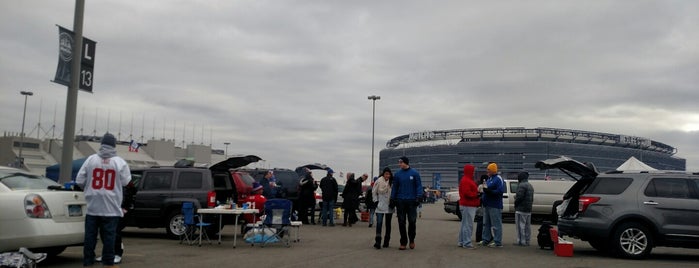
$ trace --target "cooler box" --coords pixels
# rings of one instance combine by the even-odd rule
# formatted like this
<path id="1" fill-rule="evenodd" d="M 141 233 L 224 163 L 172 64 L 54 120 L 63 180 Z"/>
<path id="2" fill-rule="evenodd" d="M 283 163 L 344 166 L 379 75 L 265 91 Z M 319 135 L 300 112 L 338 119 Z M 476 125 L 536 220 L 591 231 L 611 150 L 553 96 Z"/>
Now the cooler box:
<path id="1" fill-rule="evenodd" d="M 564 257 L 572 257 L 573 255 L 573 242 L 567 241 L 560 241 L 554 245 L 554 252 L 557 256 Z"/>

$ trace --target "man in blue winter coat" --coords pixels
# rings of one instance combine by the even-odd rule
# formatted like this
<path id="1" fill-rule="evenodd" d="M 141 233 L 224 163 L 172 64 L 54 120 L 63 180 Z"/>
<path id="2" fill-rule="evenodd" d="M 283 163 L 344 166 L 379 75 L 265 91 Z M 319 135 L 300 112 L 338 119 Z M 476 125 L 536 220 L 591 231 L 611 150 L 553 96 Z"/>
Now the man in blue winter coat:
<path id="1" fill-rule="evenodd" d="M 405 250 L 409 241 L 409 249 L 414 249 L 415 245 L 417 210 L 423 195 L 420 173 L 409 166 L 409 159 L 403 155 L 398 161 L 400 168 L 393 176 L 394 178 L 391 195 L 391 207 L 395 206 L 398 220 L 400 236 L 400 250 Z M 406 217 L 408 222 L 408 228 L 406 234 Z"/>
<path id="2" fill-rule="evenodd" d="M 485 183 L 483 189 L 482 203 L 484 208 L 482 241 L 479 243 L 483 246 L 493 247 L 498 248 L 502 248 L 502 214 L 503 204 L 504 182 L 498 174 L 498 168 L 496 163 L 490 163 L 487 167 L 487 171 L 488 179 Z M 491 235 L 491 229 L 493 233 Z"/>

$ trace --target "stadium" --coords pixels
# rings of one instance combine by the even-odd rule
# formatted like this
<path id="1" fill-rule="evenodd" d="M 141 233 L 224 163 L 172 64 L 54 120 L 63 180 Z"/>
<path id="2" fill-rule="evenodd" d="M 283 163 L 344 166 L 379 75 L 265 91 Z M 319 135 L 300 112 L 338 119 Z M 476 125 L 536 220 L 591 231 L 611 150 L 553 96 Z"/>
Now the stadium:
<path id="1" fill-rule="evenodd" d="M 398 136 L 388 141 L 385 149 L 380 150 L 379 159 L 380 168 L 387 166 L 394 170 L 398 169 L 397 161 L 402 156 L 407 156 L 410 160 L 410 166 L 417 169 L 422 177 L 423 186 L 442 187 L 456 187 L 463 172 L 463 165 L 472 164 L 476 166 L 478 177 L 485 172 L 485 164 L 496 161 L 503 178 L 516 179 L 516 174 L 521 171 L 529 171 L 531 179 L 552 179 L 569 178 L 559 171 L 542 171 L 535 168 L 535 163 L 540 160 L 558 157 L 562 155 L 570 157 L 582 162 L 592 162 L 600 172 L 614 170 L 632 156 L 656 169 L 669 170 L 686 170 L 686 159 L 675 157 L 677 149 L 667 144 L 641 137 L 578 130 L 551 128 L 532 128 L 508 127 L 506 128 L 482 128 L 426 131 Z"/>

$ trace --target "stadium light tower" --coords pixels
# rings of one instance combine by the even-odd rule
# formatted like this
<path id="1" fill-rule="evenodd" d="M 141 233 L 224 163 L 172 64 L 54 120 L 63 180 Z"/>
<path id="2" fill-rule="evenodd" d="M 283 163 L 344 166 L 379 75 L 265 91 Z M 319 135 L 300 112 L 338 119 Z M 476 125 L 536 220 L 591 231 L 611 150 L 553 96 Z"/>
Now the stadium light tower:
<path id="1" fill-rule="evenodd" d="M 225 159 L 228 159 L 227 155 L 228 145 L 230 145 L 230 142 L 224 142 L 225 148 Z"/>
<path id="2" fill-rule="evenodd" d="M 20 145 L 17 163 L 22 168 L 24 167 L 24 163 L 22 155 L 22 151 L 24 146 L 24 135 L 25 137 L 24 130 L 26 114 L 26 109 L 28 96 L 32 96 L 34 92 L 28 91 L 21 91 L 20 93 L 25 96 L 24 108 L 23 115 L 21 130 L 20 137 Z"/>
<path id="3" fill-rule="evenodd" d="M 376 100 L 380 100 L 380 96 L 374 95 L 372 95 L 367 97 L 369 98 L 367 99 L 372 100 L 372 137 L 371 164 L 371 178 L 369 179 L 373 180 L 374 176 L 374 143 L 375 123 L 375 104 Z"/>

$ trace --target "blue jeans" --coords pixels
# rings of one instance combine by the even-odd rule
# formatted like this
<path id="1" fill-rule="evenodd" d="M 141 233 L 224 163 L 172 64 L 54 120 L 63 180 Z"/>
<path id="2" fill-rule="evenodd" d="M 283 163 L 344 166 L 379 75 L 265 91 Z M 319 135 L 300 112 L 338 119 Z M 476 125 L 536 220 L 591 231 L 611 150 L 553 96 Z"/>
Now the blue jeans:
<path id="1" fill-rule="evenodd" d="M 400 235 L 400 244 L 403 246 L 407 245 L 408 241 L 412 243 L 415 239 L 416 233 L 417 205 L 415 200 L 408 200 L 400 199 L 396 201 L 396 210 L 397 214 L 399 231 Z M 408 227 L 406 233 L 406 219 Z"/>
<path id="2" fill-rule="evenodd" d="M 376 213 L 376 234 L 375 241 L 377 245 L 381 245 L 382 225 L 383 222 L 385 217 L 385 233 L 383 243 L 383 248 L 388 247 L 390 239 L 391 229 L 391 225 L 392 213 Z"/>
<path id="3" fill-rule="evenodd" d="M 93 265 L 95 260 L 95 249 L 97 241 L 97 236 L 98 230 L 102 241 L 102 263 L 107 266 L 114 265 L 115 247 L 116 233 L 118 224 L 121 217 L 115 216 L 111 217 L 105 216 L 100 216 L 86 215 L 85 222 L 85 231 L 83 255 L 83 265 L 88 266 Z"/>
<path id="4" fill-rule="evenodd" d="M 476 207 L 460 206 L 460 211 L 462 216 L 461 221 L 461 226 L 457 245 L 464 247 L 473 247 L 472 240 L 474 218 L 475 218 Z"/>
<path id="5" fill-rule="evenodd" d="M 321 217 L 322 225 L 326 225 L 326 224 L 328 220 L 331 225 L 334 225 L 334 216 L 333 214 L 334 202 L 333 200 L 327 201 L 324 200 L 322 203 L 321 213 Z"/>
<path id="6" fill-rule="evenodd" d="M 484 207 L 483 231 L 482 235 L 483 243 L 486 245 L 493 241 L 497 246 L 502 246 L 502 209 L 495 208 L 489 207 Z M 490 233 L 492 229 L 493 234 Z"/>

